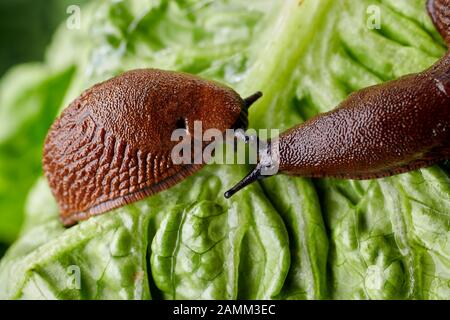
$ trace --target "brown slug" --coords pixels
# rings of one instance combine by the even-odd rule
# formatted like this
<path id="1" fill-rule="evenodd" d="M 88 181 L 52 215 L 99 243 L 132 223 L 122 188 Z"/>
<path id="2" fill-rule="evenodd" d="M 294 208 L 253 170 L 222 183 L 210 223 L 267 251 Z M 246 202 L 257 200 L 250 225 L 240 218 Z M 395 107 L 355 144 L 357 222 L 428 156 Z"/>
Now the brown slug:
<path id="1" fill-rule="evenodd" d="M 253 181 L 267 177 L 260 171 L 277 165 L 279 173 L 313 178 L 330 177 L 348 179 L 372 179 L 390 176 L 428 166 L 443 160 L 450 158 L 450 53 L 448 53 L 427 70 L 418 74 L 407 75 L 396 80 L 366 88 L 352 94 L 334 110 L 317 116 L 283 133 L 279 137 L 269 141 L 264 149 L 260 151 L 259 162 L 254 170 L 235 186 L 224 194 L 228 198 Z M 426 5 L 434 23 L 446 42 L 450 42 L 450 0 L 430 0 Z"/>
<path id="2" fill-rule="evenodd" d="M 171 141 L 171 134 L 176 128 L 186 129 L 188 135 L 193 131 L 194 121 L 201 121 L 203 130 L 214 128 L 223 132 L 230 128 L 247 128 L 247 108 L 262 95 L 257 93 L 244 100 L 235 91 L 220 84 L 187 74 L 153 69 L 143 69 L 130 71 L 94 86 L 86 91 L 65 109 L 49 130 L 44 146 L 43 167 L 52 192 L 56 199 L 60 209 L 60 216 L 64 225 L 69 226 L 76 222 L 138 200 L 168 188 L 201 168 L 203 164 L 174 165 L 171 158 L 171 151 L 178 141 Z"/>

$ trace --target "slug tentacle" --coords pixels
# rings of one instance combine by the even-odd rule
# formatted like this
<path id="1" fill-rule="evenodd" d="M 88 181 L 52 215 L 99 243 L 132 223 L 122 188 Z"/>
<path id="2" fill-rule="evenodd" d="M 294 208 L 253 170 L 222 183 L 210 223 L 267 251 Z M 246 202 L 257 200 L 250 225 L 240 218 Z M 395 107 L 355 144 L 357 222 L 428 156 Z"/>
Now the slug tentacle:
<path id="1" fill-rule="evenodd" d="M 225 198 L 229 198 L 231 197 L 240 190 L 252 183 L 265 177 L 261 175 L 261 166 L 259 163 L 251 172 L 234 186 L 223 194 Z"/>
<path id="2" fill-rule="evenodd" d="M 244 108 L 248 109 L 250 106 L 260 98 L 263 96 L 262 92 L 258 91 L 257 92 L 248 97 L 244 99 Z"/>
<path id="3" fill-rule="evenodd" d="M 223 194 L 225 198 L 229 198 L 239 191 L 244 188 L 248 185 L 258 180 L 261 180 L 277 173 L 274 169 L 274 166 L 278 167 L 278 151 L 276 151 L 272 143 L 267 143 L 259 140 L 257 136 L 247 137 L 247 142 L 251 139 L 255 140 L 256 144 L 259 148 L 258 157 L 258 163 L 254 169 L 245 177 L 241 180 L 234 186 Z"/>
<path id="4" fill-rule="evenodd" d="M 248 126 L 248 108 L 254 103 L 261 97 L 262 97 L 262 93 L 259 91 L 244 99 L 243 100 L 243 106 L 238 120 L 233 127 L 235 129 L 246 129 Z"/>

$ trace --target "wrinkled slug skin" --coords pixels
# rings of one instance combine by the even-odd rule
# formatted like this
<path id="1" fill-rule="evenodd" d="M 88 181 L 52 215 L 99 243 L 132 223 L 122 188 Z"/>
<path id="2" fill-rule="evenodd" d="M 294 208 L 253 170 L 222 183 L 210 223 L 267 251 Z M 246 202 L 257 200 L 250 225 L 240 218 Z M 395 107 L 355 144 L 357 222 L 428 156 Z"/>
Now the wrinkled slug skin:
<path id="1" fill-rule="evenodd" d="M 366 88 L 349 96 L 342 104 L 332 111 L 318 116 L 280 135 L 279 139 L 272 142 L 272 148 L 279 147 L 280 162 L 279 171 L 289 174 L 310 177 L 332 177 L 356 179 L 369 179 L 393 175 L 433 164 L 450 156 L 450 55 L 448 54 L 429 69 L 419 74 L 409 75 L 387 83 Z"/>
<path id="2" fill-rule="evenodd" d="M 331 177 L 355 179 L 368 179 L 384 177 L 425 167 L 450 157 L 450 56 L 448 52 L 444 57 L 437 62 L 430 69 L 418 74 L 409 75 L 393 81 L 367 88 L 352 94 L 333 111 L 320 115 L 282 134 L 277 140 L 272 142 L 272 148 L 278 148 L 280 164 L 279 170 L 284 173 L 309 177 Z M 450 0 L 427 0 L 427 8 L 434 24 L 448 45 L 450 41 Z"/>
<path id="3" fill-rule="evenodd" d="M 427 0 L 427 6 L 428 12 L 431 17 L 434 24 L 438 30 L 448 46 L 450 43 L 450 0 Z"/>
<path id="4" fill-rule="evenodd" d="M 193 134 L 194 120 L 202 121 L 203 131 L 210 128 L 216 128 L 222 131 L 232 127 L 240 117 L 244 102 L 237 93 L 227 87 L 186 74 L 150 69 L 142 69 L 128 72 L 92 87 L 70 104 L 52 126 L 45 141 L 43 160 L 43 167 L 51 189 L 58 203 L 63 223 L 67 226 L 89 217 L 141 199 L 171 186 L 201 168 L 202 164 L 184 165 L 173 165 L 171 158 L 171 150 L 179 141 L 171 141 L 172 132 L 179 127 L 180 121 L 185 121 L 188 132 Z"/>

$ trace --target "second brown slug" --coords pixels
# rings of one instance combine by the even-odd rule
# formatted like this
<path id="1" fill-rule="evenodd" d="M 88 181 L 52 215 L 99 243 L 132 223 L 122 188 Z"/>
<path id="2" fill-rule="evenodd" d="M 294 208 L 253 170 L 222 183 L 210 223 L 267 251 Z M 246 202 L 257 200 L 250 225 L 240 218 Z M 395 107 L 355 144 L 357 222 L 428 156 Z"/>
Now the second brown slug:
<path id="1" fill-rule="evenodd" d="M 279 173 L 307 177 L 329 177 L 349 179 L 372 179 L 395 175 L 431 165 L 443 160 L 450 158 L 450 54 L 448 53 L 427 70 L 418 74 L 409 75 L 393 81 L 363 89 L 352 94 L 335 109 L 327 113 L 321 114 L 283 133 L 277 138 L 269 142 L 264 150 L 261 149 L 259 162 L 255 169 L 234 187 L 225 193 L 225 197 L 229 197 L 253 181 L 267 177 L 261 173 L 266 168 L 277 166 Z M 450 40 L 450 0 L 430 0 L 427 4 L 428 11 L 441 35 L 448 44 Z"/>
<path id="2" fill-rule="evenodd" d="M 175 129 L 185 129 L 188 136 L 193 134 L 195 121 L 201 121 L 202 132 L 214 127 L 222 132 L 230 128 L 247 128 L 247 108 L 262 95 L 258 92 L 244 100 L 233 90 L 220 84 L 187 74 L 153 69 L 142 69 L 130 71 L 94 86 L 86 91 L 69 106 L 55 122 L 48 133 L 44 146 L 43 167 L 51 189 L 60 209 L 60 216 L 64 225 L 69 226 L 79 221 L 141 199 L 172 186 L 202 167 L 204 163 L 174 164 L 170 153 L 179 141 L 172 141 L 171 136 Z"/>

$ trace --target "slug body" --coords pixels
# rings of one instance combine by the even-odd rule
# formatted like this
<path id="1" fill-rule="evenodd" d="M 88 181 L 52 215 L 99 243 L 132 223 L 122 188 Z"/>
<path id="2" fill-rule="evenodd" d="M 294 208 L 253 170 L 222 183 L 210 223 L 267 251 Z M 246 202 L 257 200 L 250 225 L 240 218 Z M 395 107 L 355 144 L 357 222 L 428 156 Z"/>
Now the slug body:
<path id="1" fill-rule="evenodd" d="M 260 151 L 259 163 L 253 171 L 233 188 L 224 195 L 228 197 L 255 180 L 263 178 L 262 169 L 277 165 L 279 173 L 313 178 L 329 177 L 349 179 L 374 179 L 402 173 L 431 165 L 450 157 L 450 54 L 448 53 L 428 70 L 418 74 L 409 75 L 387 83 L 366 88 L 352 94 L 334 110 L 317 116 L 283 133 L 277 138 L 268 143 L 266 149 Z M 428 9 L 438 29 L 445 40 L 450 40 L 450 0 L 428 1 Z"/>
<path id="2" fill-rule="evenodd" d="M 213 128 L 223 131 L 235 127 L 246 127 L 247 116 L 246 109 L 259 95 L 244 100 L 230 88 L 187 74 L 151 69 L 143 69 L 130 71 L 90 88 L 74 101 L 70 105 L 55 122 L 48 133 L 44 146 L 43 167 L 51 189 L 59 205 L 62 223 L 67 226 L 89 217 L 138 200 L 170 187 L 201 168 L 203 164 L 174 165 L 171 158 L 171 150 L 180 141 L 171 141 L 171 135 L 175 129 L 185 129 L 188 135 L 193 132 L 194 121 L 202 121 L 202 130 Z"/>
<path id="3" fill-rule="evenodd" d="M 279 170 L 284 173 L 309 177 L 333 177 L 351 179 L 373 179 L 397 174 L 433 164 L 450 156 L 450 56 L 447 55 L 430 69 L 420 74 L 410 75 L 389 83 L 366 88 L 349 96 L 344 102 L 333 111 L 323 114 L 287 131 L 271 144 L 271 149 L 279 148 Z"/>

